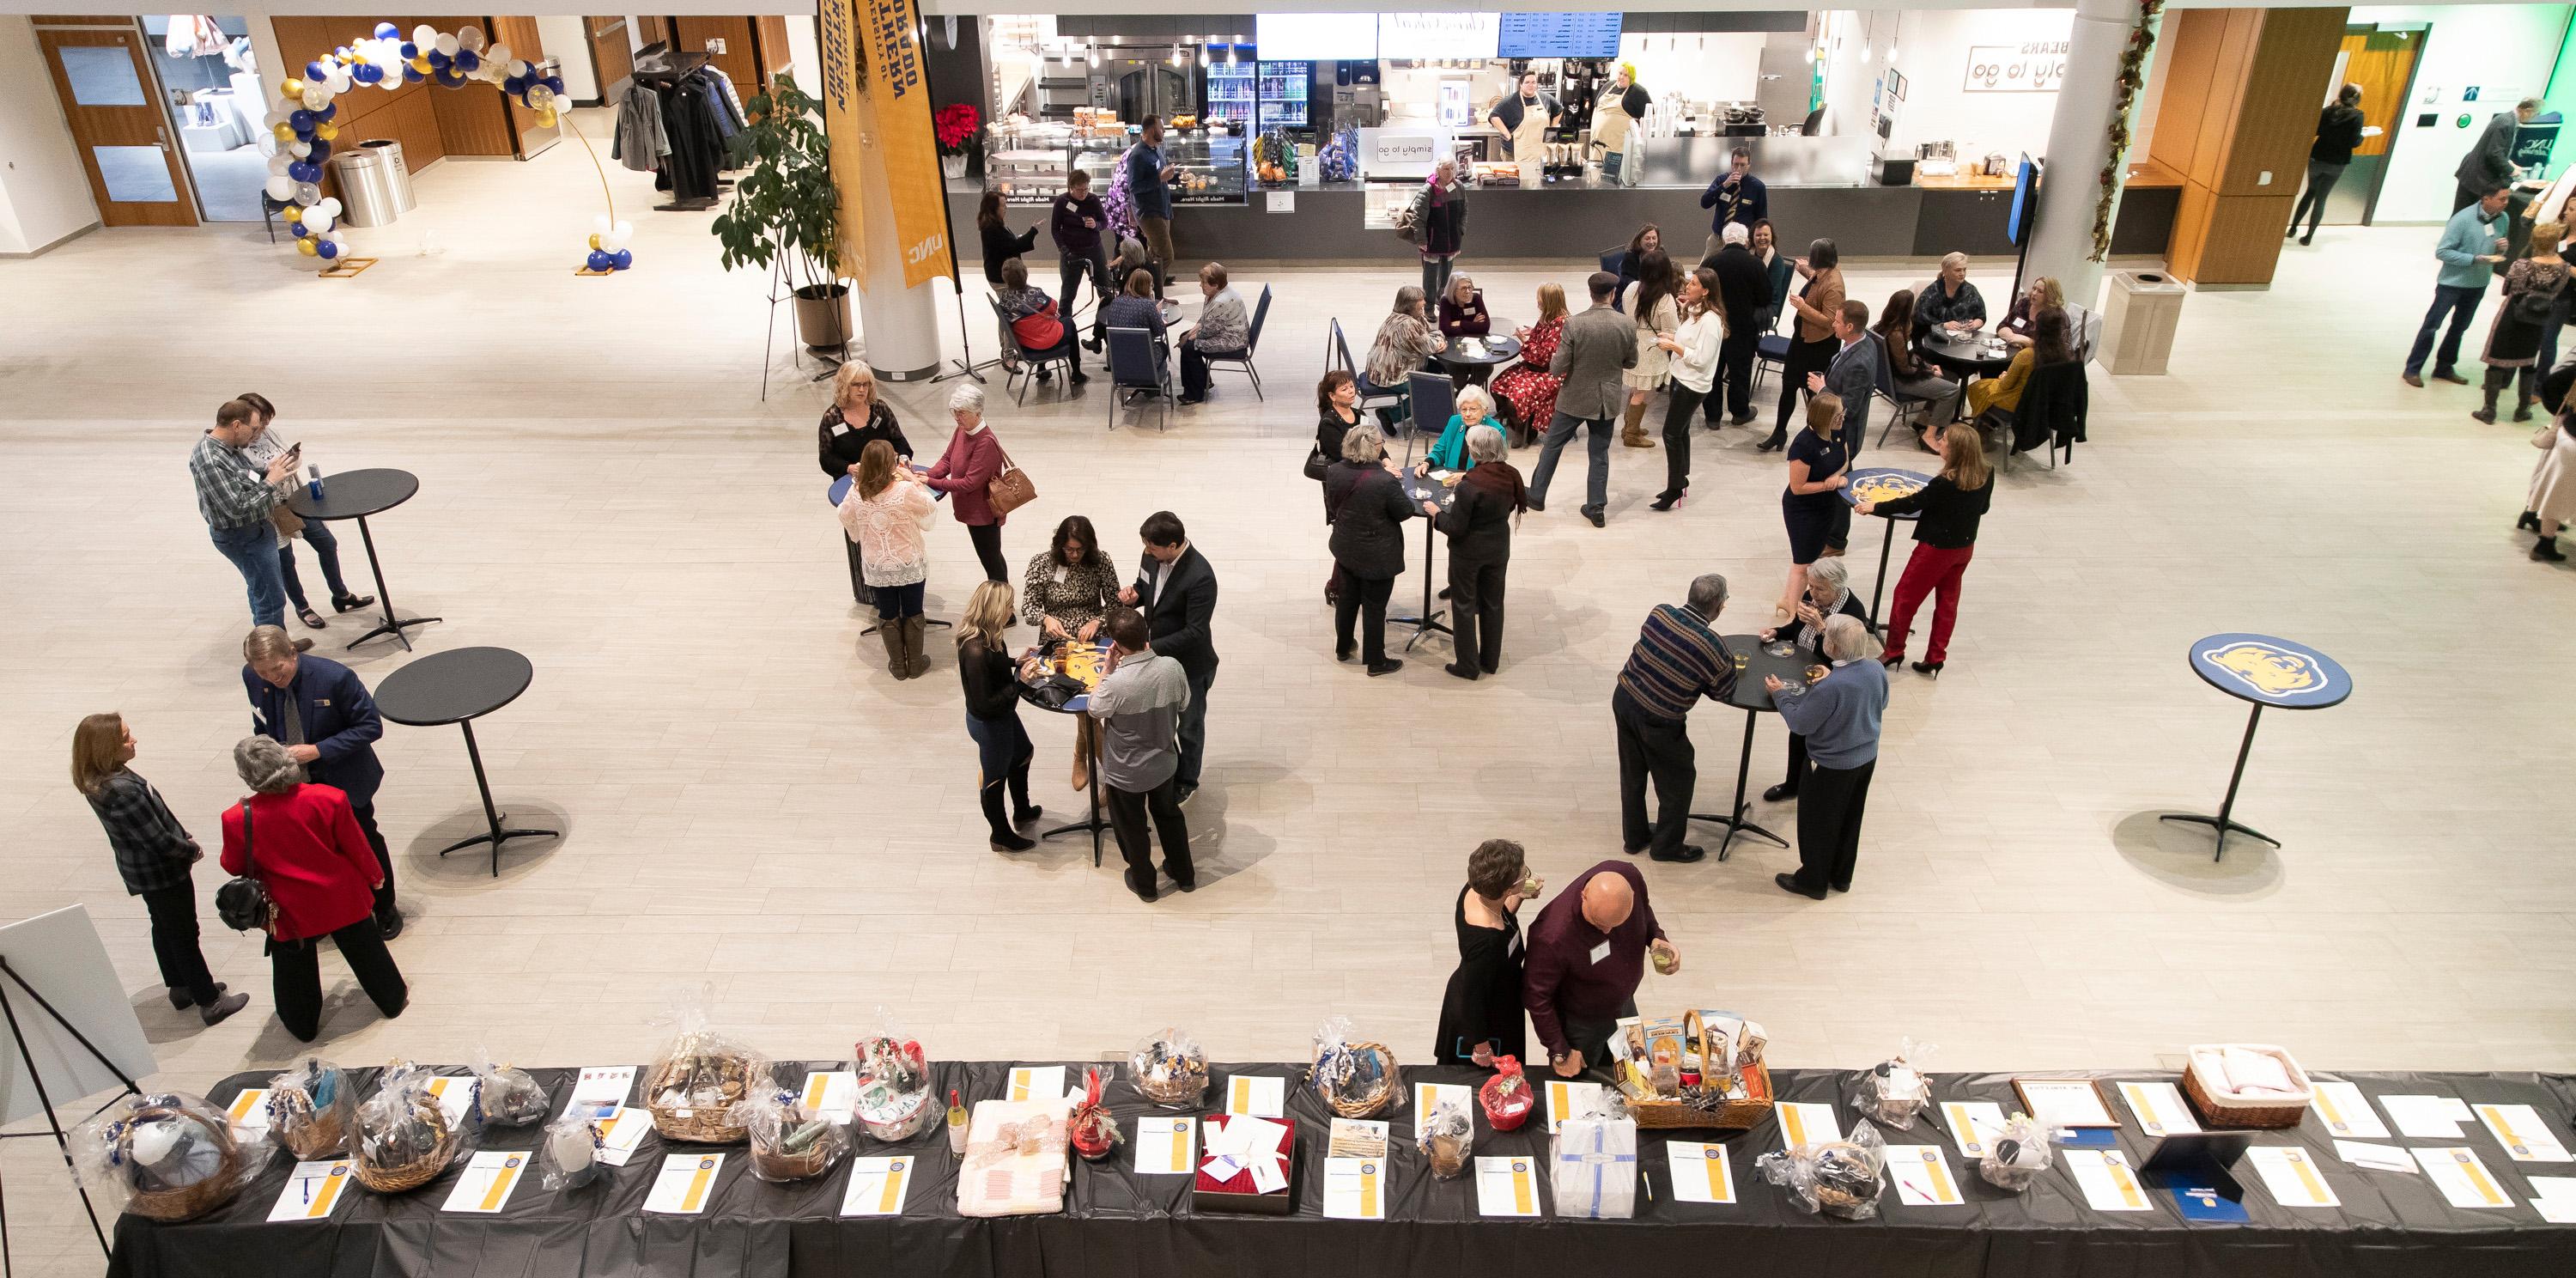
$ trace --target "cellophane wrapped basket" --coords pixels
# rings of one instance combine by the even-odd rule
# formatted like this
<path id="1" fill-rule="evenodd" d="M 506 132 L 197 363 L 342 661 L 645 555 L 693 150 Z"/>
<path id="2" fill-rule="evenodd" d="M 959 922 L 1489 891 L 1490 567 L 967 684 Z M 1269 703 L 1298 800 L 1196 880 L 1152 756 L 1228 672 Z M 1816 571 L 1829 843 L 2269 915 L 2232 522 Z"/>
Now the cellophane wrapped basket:
<path id="1" fill-rule="evenodd" d="M 1526 1076 L 1519 1059 L 1506 1055 L 1495 1058 L 1496 1073 L 1480 1086 L 1478 1096 L 1489 1126 L 1498 1132 L 1509 1132 L 1517 1129 L 1525 1123 L 1537 1105 L 1537 1089 Z"/>
<path id="2" fill-rule="evenodd" d="M 1474 1131 L 1472 1116 L 1465 1106 L 1454 1100 L 1446 1100 L 1435 1105 L 1417 1124 L 1417 1142 L 1436 1180 L 1450 1180 L 1462 1175 L 1472 1164 Z"/>
<path id="3" fill-rule="evenodd" d="M 1097 1067 L 1086 1071 L 1085 1098 L 1072 1111 L 1068 1126 L 1068 1142 L 1072 1150 L 1087 1161 L 1100 1161 L 1107 1157 L 1121 1138 L 1118 1122 L 1103 1100 L 1103 1081 Z"/>
<path id="4" fill-rule="evenodd" d="M 883 1142 L 900 1142 L 919 1134 L 943 1109 L 937 1104 L 926 1054 L 920 1044 L 891 1027 L 890 1020 L 880 1008 L 879 1020 L 889 1022 L 873 1036 L 859 1040 L 854 1049 L 857 1092 L 854 1115 L 870 1137 Z"/>
<path id="5" fill-rule="evenodd" d="M 1930 1077 L 1925 1071 L 1934 1046 L 1908 1037 L 1901 1040 L 1898 1052 L 1863 1076 L 1854 1104 L 1862 1115 L 1878 1124 L 1909 1131 L 1924 1108 L 1930 1103 Z"/>
<path id="6" fill-rule="evenodd" d="M 670 1141 L 706 1144 L 732 1144 L 746 1139 L 744 1129 L 727 1121 L 732 1106 L 747 1097 L 769 1074 L 764 1060 L 750 1049 L 710 1028 L 705 992 L 681 1003 L 671 1044 L 651 1066 L 643 1090 L 644 1103 L 658 1133 Z"/>
<path id="7" fill-rule="evenodd" d="M 355 1088 L 336 1065 L 310 1054 L 293 1062 L 286 1071 L 270 1079 L 267 1104 L 270 1132 L 299 1162 L 339 1158 L 348 1152 L 356 1107 Z"/>
<path id="8" fill-rule="evenodd" d="M 852 1146 L 848 1129 L 819 1112 L 803 1108 L 797 1093 L 766 1085 L 730 1109 L 727 1121 L 745 1130 L 749 1142 L 750 1162 L 755 1177 L 776 1184 L 807 1180 L 827 1173 Z"/>
<path id="9" fill-rule="evenodd" d="M 1337 1116 L 1356 1119 L 1373 1117 L 1392 1108 L 1400 1096 L 1399 1067 L 1392 1050 L 1380 1043 L 1357 1040 L 1351 1020 L 1337 1015 L 1325 1021 L 1314 1036 L 1309 1082 Z"/>
<path id="10" fill-rule="evenodd" d="M 1799 1210 L 1853 1220 L 1873 1219 L 1884 1187 L 1885 1144 L 1869 1120 L 1861 1119 L 1848 1138 L 1766 1154 L 1757 1159 L 1757 1169 L 1768 1182 L 1787 1188 Z"/>
<path id="11" fill-rule="evenodd" d="M 585 1116 L 569 1115 L 545 1127 L 539 1162 L 540 1185 L 549 1192 L 578 1189 L 600 1179 L 603 1166 L 604 1138 L 595 1121 Z"/>
<path id="12" fill-rule="evenodd" d="M 1986 1151 L 1979 1161 L 1980 1176 L 1996 1187 L 2018 1193 L 2028 1188 L 2054 1162 L 2048 1129 L 2029 1115 L 2017 1112 L 2008 1119 L 2003 1131 L 1987 1143 Z"/>
<path id="13" fill-rule="evenodd" d="M 472 1070 L 478 1080 L 477 1107 L 482 1121 L 490 1126 L 517 1127 L 537 1123 L 545 1118 L 550 1108 L 549 1095 L 525 1072 L 505 1063 L 495 1065 L 486 1052 Z"/>
<path id="14" fill-rule="evenodd" d="M 1129 1061 L 1137 1091 L 1153 1104 L 1170 1107 L 1192 1107 L 1202 1102 L 1210 1081 L 1207 1055 L 1194 1038 L 1184 1031 L 1168 1027 L 1142 1043 L 1130 1054 Z"/>
<path id="15" fill-rule="evenodd" d="M 189 1092 L 124 1096 L 70 1133 L 71 1155 L 83 1183 L 105 1206 L 156 1221 L 177 1222 L 197 1218 L 229 1202 L 265 1166 L 271 1149 L 265 1136 L 246 1142 L 235 1135 L 225 1112 Z"/>
<path id="16" fill-rule="evenodd" d="M 400 1060 L 388 1066 L 380 1076 L 378 1091 L 359 1105 L 352 1172 L 361 1185 L 378 1194 L 396 1194 L 416 1189 L 436 1178 L 448 1165 L 469 1153 L 475 1137 L 470 1125 L 453 1123 L 429 1084 L 434 1075 L 429 1069 Z"/>

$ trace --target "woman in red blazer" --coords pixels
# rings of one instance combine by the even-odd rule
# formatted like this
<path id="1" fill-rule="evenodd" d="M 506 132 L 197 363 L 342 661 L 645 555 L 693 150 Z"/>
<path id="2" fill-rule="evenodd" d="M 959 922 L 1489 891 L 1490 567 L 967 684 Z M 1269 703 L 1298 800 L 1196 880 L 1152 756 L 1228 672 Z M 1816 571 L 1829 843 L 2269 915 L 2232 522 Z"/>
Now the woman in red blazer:
<path id="1" fill-rule="evenodd" d="M 407 985 L 390 955 L 373 915 L 373 891 L 383 872 L 342 790 L 308 782 L 285 745 L 263 735 L 239 741 L 233 752 L 237 770 L 254 793 L 222 815 L 222 867 L 227 873 L 259 880 L 276 906 L 265 949 L 272 962 L 274 998 L 281 1022 L 298 1040 L 311 1042 L 318 1033 L 322 1002 L 318 961 L 318 942 L 328 936 L 385 1017 L 398 1017 L 407 1005 Z"/>
<path id="2" fill-rule="evenodd" d="M 925 474 L 930 488 L 950 495 L 954 518 L 967 526 L 973 545 L 989 580 L 1009 584 L 1008 569 L 1001 548 L 1001 526 L 1005 517 L 992 510 L 987 493 L 988 486 L 1001 472 L 1005 460 L 996 436 L 983 418 L 984 396 L 979 388 L 963 385 L 952 394 L 949 408 L 957 425 L 943 455 Z"/>

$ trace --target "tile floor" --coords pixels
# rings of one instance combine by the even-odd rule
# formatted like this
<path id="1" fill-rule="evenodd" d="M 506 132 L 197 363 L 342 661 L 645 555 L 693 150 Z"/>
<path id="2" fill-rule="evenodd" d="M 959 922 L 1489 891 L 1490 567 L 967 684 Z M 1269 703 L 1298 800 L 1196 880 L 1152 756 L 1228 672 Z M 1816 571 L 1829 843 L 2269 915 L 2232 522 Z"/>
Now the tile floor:
<path id="1" fill-rule="evenodd" d="M 226 749 L 247 727 L 236 679 L 242 591 L 193 511 L 183 455 L 223 398 L 258 388 L 325 471 L 391 464 L 421 476 L 420 498 L 373 522 L 399 606 L 448 620 L 415 633 L 423 651 L 500 643 L 533 657 L 535 686 L 480 730 L 501 803 L 566 837 L 487 863 L 433 853 L 481 822 L 456 733 L 391 727 L 379 811 L 399 857 L 413 1010 L 379 1023 L 335 960 L 323 1050 L 345 1060 L 500 1058 L 557 1065 L 643 1058 L 676 991 L 711 984 L 731 1025 L 778 1055 L 835 1056 L 883 1011 L 949 1058 L 1092 1057 L 1178 1021 L 1227 1058 L 1287 1058 L 1335 1011 L 1421 1057 L 1452 961 L 1450 903 L 1477 840 L 1518 837 L 1554 884 L 1618 849 L 1609 688 L 1643 611 L 1710 569 L 1731 574 L 1747 630 L 1785 571 L 1778 463 L 1738 430 L 1702 439 L 1692 500 L 1657 516 L 1661 454 L 1614 449 L 1611 524 L 1595 532 L 1566 509 L 1528 518 L 1515 546 L 1504 676 L 1466 686 L 1440 673 L 1441 643 L 1387 680 L 1332 663 L 1316 494 L 1300 476 L 1325 316 L 1365 335 L 1412 263 L 1236 273 L 1278 288 L 1259 403 L 1236 377 L 1169 431 L 1102 428 L 1099 397 L 1047 390 L 993 417 L 1043 495 L 1009 525 L 1014 564 L 1067 512 L 1091 515 L 1129 566 L 1128 528 L 1159 507 L 1181 512 L 1223 579 L 1207 788 L 1190 809 L 1204 888 L 1145 908 L 1069 840 L 1014 859 L 985 850 L 949 655 L 922 681 L 892 683 L 853 608 L 811 449 L 822 397 L 780 359 L 761 403 L 762 280 L 719 273 L 703 215 L 651 213 L 648 177 L 609 168 L 639 266 L 611 280 L 574 277 L 599 185 L 578 145 L 525 165 L 442 165 L 420 175 L 420 211 L 353 240 L 381 263 L 354 281 L 313 281 L 251 228 L 97 233 L 0 272 L 18 316 L 0 355 L 0 529 L 0 817 L 12 832 L 0 919 L 86 904 L 173 1087 L 287 1060 L 258 949 L 206 915 L 206 954 L 253 1008 L 211 1031 L 161 1001 L 143 923 L 63 762 L 82 713 L 128 714 L 149 776 L 202 838 L 238 791 Z M 2576 878 L 2561 759 L 2571 699 L 2556 671 L 2576 616 L 2576 584 L 2510 531 L 2532 458 L 2525 427 L 2469 421 L 2470 391 L 2401 387 L 2396 366 L 2429 287 L 2431 228 L 2335 229 L 2287 257 L 2272 291 L 2192 295 L 2169 377 L 2094 380 L 2093 443 L 2053 474 L 2017 460 L 2001 476 L 1947 675 L 1896 679 L 1856 892 L 1817 906 L 1771 887 L 1791 854 L 1742 842 L 1732 863 L 1646 867 L 1655 906 L 1688 960 L 1647 1002 L 1709 999 L 1759 1015 L 1790 1064 L 1865 1064 L 1908 1034 L 1940 1043 L 1945 1068 L 2148 1065 L 2197 1040 L 2276 1040 L 2320 1066 L 2564 1069 L 2576 1058 Z M 2207 836 L 2153 818 L 2218 802 L 2244 713 L 2185 669 L 2191 638 L 2244 628 L 2313 641 L 2351 668 L 2360 691 L 2340 709 L 2266 721 L 2239 815 L 2287 846 L 2237 844 L 2213 866 Z M 43 1140 L 2 1147 L 16 1254 L 33 1272 L 96 1273 L 96 1253 Z M 1580 265 L 1469 262 L 1503 316 Z M 953 616 L 976 572 L 965 536 L 946 522 L 934 532 L 934 608 Z M 1724 806 L 1741 720 L 1701 711 L 1704 810 Z M 1041 802 L 1068 812 L 1066 724 L 1032 713 Z M 915 441 L 939 440 L 946 384 L 890 390 Z M 1856 263 L 1856 296 L 1928 275 L 1923 263 Z M 1779 779 L 1782 730 L 1761 724 L 1752 784 Z M 408 659 L 381 641 L 347 659 L 372 682 Z M 329 656 L 366 624 L 348 617 L 320 641 Z"/>

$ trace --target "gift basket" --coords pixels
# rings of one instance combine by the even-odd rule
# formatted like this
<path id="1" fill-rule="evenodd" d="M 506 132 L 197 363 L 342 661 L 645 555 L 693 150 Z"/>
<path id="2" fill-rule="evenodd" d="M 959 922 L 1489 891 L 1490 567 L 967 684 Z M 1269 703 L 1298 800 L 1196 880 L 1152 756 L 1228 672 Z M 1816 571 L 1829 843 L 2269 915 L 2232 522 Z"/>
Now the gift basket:
<path id="1" fill-rule="evenodd" d="M 1930 1100 L 1929 1077 L 1922 1069 L 1934 1046 L 1905 1037 L 1894 1057 L 1880 1063 L 1862 1078 L 1854 1105 L 1864 1116 L 1880 1124 L 1908 1131 Z"/>
<path id="2" fill-rule="evenodd" d="M 236 1137 L 224 1112 L 193 1094 L 173 1092 L 123 1096 L 72 1132 L 71 1153 L 83 1183 L 109 1206 L 155 1221 L 178 1222 L 196 1218 L 225 1204 L 262 1169 L 270 1149 L 264 1137 L 246 1143 Z"/>
<path id="3" fill-rule="evenodd" d="M 2016 1193 L 2025 1189 L 2054 1162 L 2048 1130 L 2030 1115 L 2014 1112 L 2001 1133 L 1987 1143 L 1987 1149 L 1979 1162 L 1979 1172 L 1985 1180 L 1999 1188 Z"/>
<path id="4" fill-rule="evenodd" d="M 744 1129 L 727 1122 L 730 1108 L 750 1094 L 756 1080 L 767 1078 L 765 1063 L 753 1052 L 709 1028 L 703 995 L 684 1002 L 677 1016 L 673 1043 L 649 1068 L 643 1096 L 655 1129 L 668 1141 L 723 1145 L 744 1140 Z"/>
<path id="5" fill-rule="evenodd" d="M 2184 1092 L 2200 1118 L 2212 1128 L 2249 1129 L 2293 1128 L 2300 1124 L 2314 1094 L 2307 1075 L 2290 1054 L 2278 1046 L 2258 1044 L 2193 1045 L 2189 1050 L 2190 1066 L 2184 1077 Z"/>
<path id="6" fill-rule="evenodd" d="M 1202 1100 L 1210 1081 L 1206 1053 L 1189 1034 L 1174 1028 L 1167 1028 L 1138 1046 L 1129 1057 L 1137 1089 L 1149 1102 L 1168 1107 L 1196 1107 Z"/>
<path id="7" fill-rule="evenodd" d="M 1309 1080 L 1334 1114 L 1346 1118 L 1368 1118 L 1390 1109 L 1400 1098 L 1399 1066 L 1391 1050 L 1380 1042 L 1352 1041 L 1353 1027 L 1348 1017 L 1336 1016 L 1328 1019 L 1315 1034 Z"/>
<path id="8" fill-rule="evenodd" d="M 1086 1070 L 1085 1098 L 1073 1110 L 1070 1117 L 1068 1141 L 1073 1151 L 1087 1161 L 1099 1161 L 1107 1157 L 1121 1137 L 1117 1122 L 1102 1099 L 1103 1085 L 1098 1068 Z"/>
<path id="9" fill-rule="evenodd" d="M 1848 1138 L 1761 1155 L 1756 1165 L 1765 1180 L 1788 1189 L 1799 1210 L 1857 1221 L 1874 1218 L 1884 1184 L 1885 1144 L 1871 1123 L 1863 1118 Z"/>
<path id="10" fill-rule="evenodd" d="M 1759 1124 L 1771 1111 L 1775 1100 L 1762 1056 L 1766 1041 L 1761 1025 L 1729 1012 L 1694 1010 L 1677 1019 L 1642 1020 L 1626 1028 L 1626 1058 L 1618 1063 L 1618 1089 L 1638 1127 L 1646 1129 L 1747 1129 Z"/>
<path id="11" fill-rule="evenodd" d="M 479 1081 L 477 1107 L 481 1121 L 490 1126 L 515 1127 L 536 1123 L 544 1119 L 551 1107 L 547 1093 L 527 1073 L 507 1064 L 494 1065 L 486 1052 L 472 1070 Z"/>
<path id="12" fill-rule="evenodd" d="M 1637 1141 L 1638 1124 L 1629 1114 L 1618 1092 L 1604 1092 L 1579 1115 L 1563 1119 L 1551 1141 L 1552 1183 L 1558 1216 L 1598 1219 L 1625 1219 L 1633 1217 L 1638 1182 Z"/>
<path id="13" fill-rule="evenodd" d="M 595 1121 L 585 1116 L 568 1116 L 546 1126 L 539 1159 L 540 1185 L 549 1192 L 580 1188 L 598 1179 L 603 1165 L 600 1158 L 606 1142 Z"/>
<path id="14" fill-rule="evenodd" d="M 797 1093 L 766 1085 L 730 1108 L 726 1121 L 744 1131 L 748 1138 L 751 1168 L 756 1178 L 773 1184 L 805 1180 L 827 1173 L 853 1145 L 847 1128 L 818 1111 L 804 1107 Z"/>
<path id="15" fill-rule="evenodd" d="M 1454 1100 L 1446 1100 L 1437 1104 L 1417 1122 L 1417 1142 L 1437 1180 L 1451 1180 L 1461 1175 L 1472 1165 L 1473 1120 L 1466 1107 Z"/>
<path id="16" fill-rule="evenodd" d="M 379 1090 L 359 1105 L 356 1117 L 356 1142 L 352 1172 L 361 1185 L 378 1194 L 402 1193 L 424 1186 L 469 1151 L 473 1134 L 451 1121 L 438 1095 L 430 1089 L 432 1071 L 404 1060 L 390 1063 L 379 1078 Z"/>
<path id="17" fill-rule="evenodd" d="M 859 1041 L 854 1048 L 857 1091 L 852 1112 L 869 1137 L 882 1142 L 902 1142 L 920 1133 L 941 1109 L 937 1104 L 925 1053 L 917 1041 L 906 1038 L 890 1027 L 881 1027 L 879 1033 Z M 888 1020 L 880 1009 L 880 1021 Z"/>
<path id="18" fill-rule="evenodd" d="M 1517 1057 L 1506 1055 L 1495 1058 L 1496 1073 L 1479 1087 L 1478 1098 L 1489 1125 L 1497 1132 L 1509 1132 L 1517 1129 L 1525 1122 L 1537 1105 L 1537 1089 L 1529 1082 Z"/>
<path id="19" fill-rule="evenodd" d="M 967 1150 L 958 1179 L 959 1214 L 973 1219 L 1062 1212 L 1071 1100 L 1059 1098 L 1028 1101 L 983 1100 L 975 1104 Z"/>
<path id="20" fill-rule="evenodd" d="M 346 1153 L 355 1112 L 355 1090 L 338 1067 L 313 1055 L 295 1060 L 286 1071 L 270 1079 L 267 1103 L 270 1130 L 290 1153 L 301 1162 L 338 1158 Z"/>

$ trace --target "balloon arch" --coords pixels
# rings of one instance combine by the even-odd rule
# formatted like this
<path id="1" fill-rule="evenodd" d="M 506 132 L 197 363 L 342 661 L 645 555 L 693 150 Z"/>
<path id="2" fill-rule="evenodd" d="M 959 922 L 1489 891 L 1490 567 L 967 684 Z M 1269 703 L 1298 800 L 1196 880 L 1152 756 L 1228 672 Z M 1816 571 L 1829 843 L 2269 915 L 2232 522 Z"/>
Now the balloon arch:
<path id="1" fill-rule="evenodd" d="M 560 77 L 539 75 L 536 67 L 470 24 L 445 34 L 424 23 L 406 37 L 393 23 L 379 22 L 371 36 L 354 40 L 305 65 L 302 76 L 281 81 L 277 108 L 265 118 L 278 147 L 270 157 L 266 193 L 282 207 L 300 253 L 331 262 L 348 251 L 336 224 L 343 207 L 337 199 L 324 197 L 318 184 L 339 135 L 337 97 L 371 85 L 392 91 L 426 79 L 453 90 L 476 80 L 496 85 L 535 114 L 539 126 L 554 127 L 561 118 L 564 85 Z M 622 270 L 631 264 L 631 223 L 612 221 L 612 212 L 595 219 L 585 266 L 592 271 Z"/>

